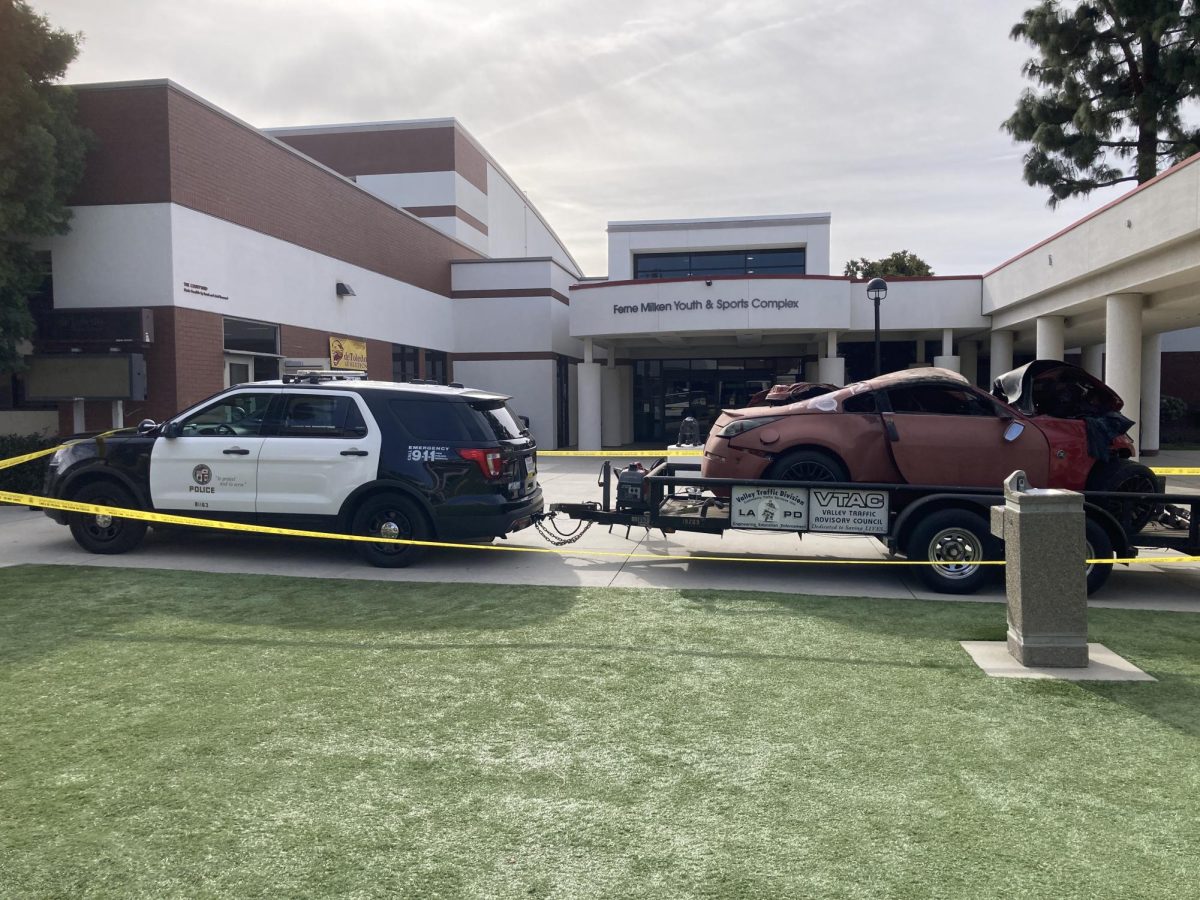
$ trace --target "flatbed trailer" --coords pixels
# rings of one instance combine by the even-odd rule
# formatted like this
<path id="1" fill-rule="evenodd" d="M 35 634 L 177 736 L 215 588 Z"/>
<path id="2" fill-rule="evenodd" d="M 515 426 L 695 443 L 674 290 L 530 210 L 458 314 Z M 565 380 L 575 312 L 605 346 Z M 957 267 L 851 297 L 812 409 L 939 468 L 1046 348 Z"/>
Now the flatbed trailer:
<path id="1" fill-rule="evenodd" d="M 548 518 L 561 514 L 583 523 L 678 532 L 721 534 L 730 529 L 760 531 L 857 535 L 874 538 L 891 554 L 936 564 L 917 567 L 919 574 L 932 589 L 946 593 L 973 593 L 988 576 L 984 561 L 1003 559 L 1003 541 L 990 535 L 989 508 L 1004 503 L 1003 489 L 966 488 L 905 484 L 747 480 L 701 477 L 699 464 L 660 459 L 646 471 L 637 463 L 615 471 L 612 462 L 604 462 L 597 482 L 602 492 L 600 502 L 551 504 Z M 1200 555 L 1200 494 L 1084 492 L 1088 558 L 1129 559 L 1148 547 L 1176 550 L 1187 555 Z M 1111 564 L 1088 565 L 1088 594 L 1098 591 L 1111 573 Z"/>

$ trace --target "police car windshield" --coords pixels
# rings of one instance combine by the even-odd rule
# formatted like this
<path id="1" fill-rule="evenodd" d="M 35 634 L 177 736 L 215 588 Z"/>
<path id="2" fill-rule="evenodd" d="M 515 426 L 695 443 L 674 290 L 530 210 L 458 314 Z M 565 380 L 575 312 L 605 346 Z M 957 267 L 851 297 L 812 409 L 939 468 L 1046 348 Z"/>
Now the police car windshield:
<path id="1" fill-rule="evenodd" d="M 523 436 L 521 424 L 517 420 L 503 402 L 493 401 L 486 402 L 474 402 L 470 404 L 485 420 L 493 433 L 498 440 L 509 440 L 518 439 Z"/>

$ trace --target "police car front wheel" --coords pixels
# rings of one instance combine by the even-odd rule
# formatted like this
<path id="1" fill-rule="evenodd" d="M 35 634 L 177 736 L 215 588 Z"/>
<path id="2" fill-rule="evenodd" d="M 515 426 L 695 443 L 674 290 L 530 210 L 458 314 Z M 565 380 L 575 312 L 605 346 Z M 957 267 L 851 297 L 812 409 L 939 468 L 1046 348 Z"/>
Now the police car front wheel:
<path id="1" fill-rule="evenodd" d="M 431 530 L 423 512 L 411 501 L 399 495 L 387 494 L 368 498 L 354 515 L 353 534 L 403 540 L 426 541 L 431 537 Z M 367 562 L 379 567 L 404 567 L 412 565 L 425 555 L 426 548 L 418 545 L 395 543 L 373 542 L 358 542 L 359 553 Z"/>
<path id="2" fill-rule="evenodd" d="M 98 554 L 118 554 L 132 550 L 142 541 L 148 525 L 144 522 L 101 513 L 70 513 L 69 524 L 72 535 L 78 544 L 87 551 Z M 81 488 L 71 499 L 77 502 L 117 508 L 137 508 L 137 503 L 129 492 L 121 486 L 108 482 L 95 482 Z"/>

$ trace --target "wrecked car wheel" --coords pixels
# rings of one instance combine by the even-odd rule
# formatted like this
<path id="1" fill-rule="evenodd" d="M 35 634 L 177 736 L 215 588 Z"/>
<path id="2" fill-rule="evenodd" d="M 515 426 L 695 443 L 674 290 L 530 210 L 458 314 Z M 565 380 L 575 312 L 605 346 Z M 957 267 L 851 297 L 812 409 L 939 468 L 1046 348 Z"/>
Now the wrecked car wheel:
<path id="1" fill-rule="evenodd" d="M 1148 494 L 1158 493 L 1160 489 L 1158 480 L 1152 470 L 1146 466 L 1128 459 L 1115 459 L 1096 466 L 1088 478 L 1087 490 Z M 1130 536 L 1139 532 L 1151 519 L 1158 504 L 1151 500 L 1124 501 L 1116 499 L 1097 499 L 1095 504 L 1113 515 Z"/>
<path id="2" fill-rule="evenodd" d="M 781 480 L 824 482 L 845 482 L 850 479 L 844 466 L 832 456 L 819 451 L 799 450 L 781 456 L 770 468 L 766 474 L 767 478 Z"/>
<path id="3" fill-rule="evenodd" d="M 1113 543 L 1105 529 L 1095 521 L 1088 519 L 1085 527 L 1086 559 L 1111 559 L 1114 555 Z M 1091 595 L 1100 589 L 1107 581 L 1113 568 L 1112 564 L 1098 563 L 1086 564 L 1087 595 Z"/>
<path id="4" fill-rule="evenodd" d="M 933 513 L 924 518 L 914 529 L 908 544 L 907 556 L 912 561 L 926 560 L 937 565 L 925 565 L 917 567 L 919 576 L 933 590 L 940 593 L 966 594 L 975 592 L 989 576 L 988 567 L 980 564 L 996 557 L 987 522 L 978 514 L 964 510 L 949 509 Z"/>

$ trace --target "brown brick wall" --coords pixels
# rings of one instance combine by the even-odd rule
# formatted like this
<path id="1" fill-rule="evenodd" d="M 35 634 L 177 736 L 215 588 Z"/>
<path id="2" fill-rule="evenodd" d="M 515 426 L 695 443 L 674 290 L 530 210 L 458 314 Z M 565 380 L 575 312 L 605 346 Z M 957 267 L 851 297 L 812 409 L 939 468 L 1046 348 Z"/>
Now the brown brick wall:
<path id="1" fill-rule="evenodd" d="M 345 337 L 365 342 L 367 346 L 368 377 L 374 380 L 392 381 L 391 343 L 357 335 L 335 332 L 321 331 L 293 326 L 283 325 L 280 333 L 281 351 L 285 356 L 300 357 L 328 357 L 330 336 Z"/>
<path id="2" fill-rule="evenodd" d="M 85 89 L 78 93 L 80 118 L 98 137 L 83 183 L 71 202 L 80 205 L 170 201 L 256 231 L 444 295 L 450 294 L 450 259 L 481 258 L 479 254 L 274 142 L 265 136 L 167 84 L 134 87 Z M 443 139 L 452 155 L 455 129 L 434 129 L 447 132 Z"/>
<path id="3" fill-rule="evenodd" d="M 78 122 L 93 133 L 93 141 L 87 156 L 83 181 L 70 200 L 71 205 L 125 204 L 167 202 L 170 198 L 170 154 L 169 150 L 166 85 L 86 90 L 77 93 Z"/>

